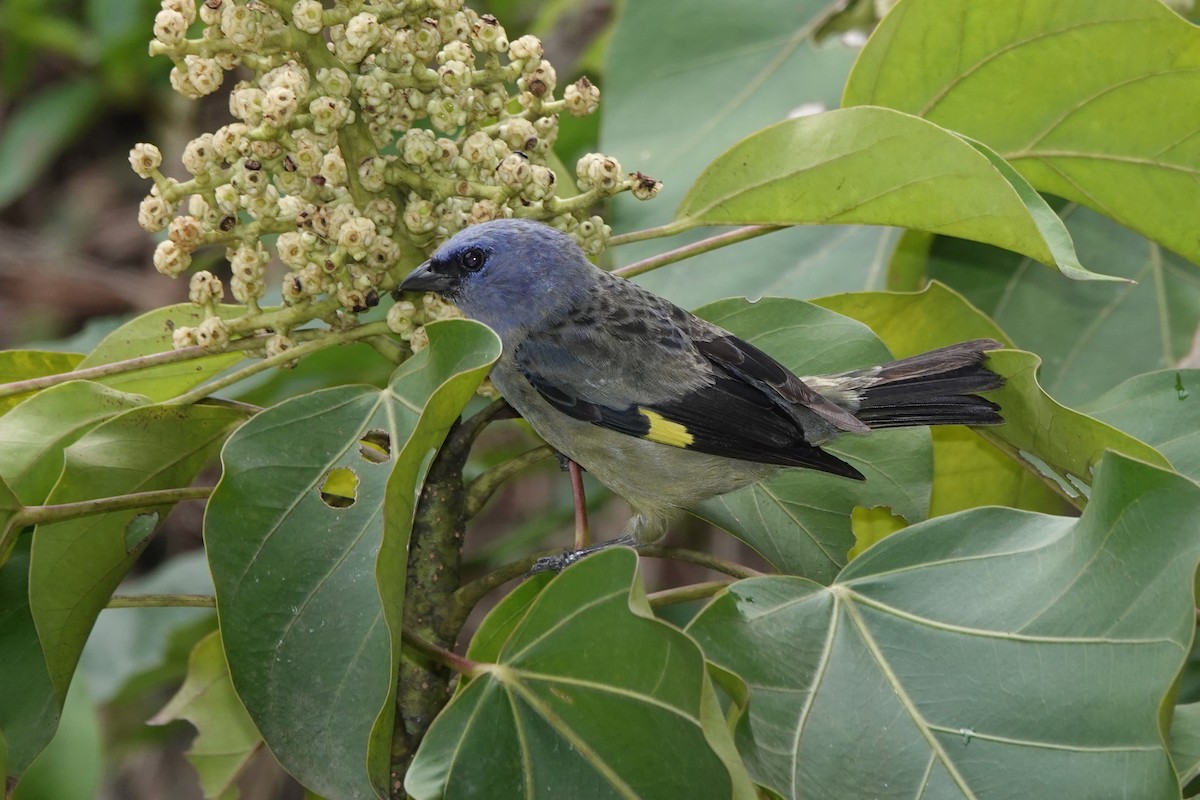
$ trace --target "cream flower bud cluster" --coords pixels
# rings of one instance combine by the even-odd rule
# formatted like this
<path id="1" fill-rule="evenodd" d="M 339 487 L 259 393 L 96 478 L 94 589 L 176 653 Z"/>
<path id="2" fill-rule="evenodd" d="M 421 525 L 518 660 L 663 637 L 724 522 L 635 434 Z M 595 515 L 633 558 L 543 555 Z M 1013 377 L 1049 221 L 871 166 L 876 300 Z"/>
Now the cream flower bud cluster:
<path id="1" fill-rule="evenodd" d="M 212 315 L 226 293 L 247 308 L 247 320 L 261 320 L 260 302 L 277 286 L 291 319 L 310 306 L 312 317 L 352 322 L 398 283 L 402 269 L 467 225 L 514 215 L 545 219 L 575 235 L 590 253 L 601 252 L 610 230 L 590 209 L 598 199 L 627 190 L 647 199 L 660 184 L 639 174 L 625 175 L 615 158 L 591 153 L 578 163 L 578 189 L 562 191 L 552 166 L 561 113 L 583 116 L 598 109 L 600 90 L 585 77 L 562 88 L 537 36 L 511 37 L 496 17 L 475 12 L 460 0 L 373 0 L 369 2 L 226 0 L 163 0 L 152 25 L 151 53 L 171 58 L 173 88 L 189 99 L 226 90 L 230 121 L 189 141 L 178 155 L 183 169 L 163 169 L 163 156 L 153 144 L 138 144 L 129 155 L 132 169 L 155 183 L 139 207 L 138 222 L 145 230 L 165 236 L 153 255 L 157 270 L 174 278 L 190 269 L 195 251 L 212 245 L 223 248 L 230 268 L 225 282 L 206 270 L 192 277 L 188 297 Z M 421 305 L 402 300 L 387 315 L 393 330 L 414 347 L 422 346 L 425 322 L 456 314 L 453 308 L 429 298 Z M 219 349 L 235 338 L 262 332 L 249 324 L 213 316 L 195 328 L 175 331 L 176 345 Z M 275 326 L 265 350 L 272 356 L 290 348 L 287 326 Z"/>
<path id="2" fill-rule="evenodd" d="M 419 304 L 407 299 L 400 299 L 389 308 L 386 320 L 389 327 L 400 339 L 409 343 L 414 352 L 418 351 L 428 345 L 428 336 L 424 328 L 427 323 L 445 319 L 463 318 L 463 314 L 457 307 L 431 294 L 425 294 Z"/>

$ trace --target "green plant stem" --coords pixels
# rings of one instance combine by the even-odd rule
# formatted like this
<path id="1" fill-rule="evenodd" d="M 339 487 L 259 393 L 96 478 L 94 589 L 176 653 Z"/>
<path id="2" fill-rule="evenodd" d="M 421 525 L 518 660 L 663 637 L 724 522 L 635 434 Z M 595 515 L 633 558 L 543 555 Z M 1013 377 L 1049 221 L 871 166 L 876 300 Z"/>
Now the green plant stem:
<path id="1" fill-rule="evenodd" d="M 473 608 L 488 594 L 509 581 L 527 574 L 542 556 L 558 554 L 559 550 L 545 550 L 522 558 L 504 565 L 459 588 L 453 595 L 453 602 L 458 617 L 465 620 Z M 761 576 L 760 572 L 736 563 L 702 552 L 682 548 L 653 545 L 645 545 L 635 548 L 640 555 L 653 558 L 663 558 L 693 563 L 739 579 Z M 729 582 L 712 582 L 713 591 Z M 710 584 L 698 584 L 705 587 Z"/>
<path id="2" fill-rule="evenodd" d="M 202 358 L 219 354 L 197 345 L 184 348 L 146 355 L 72 371 L 18 381 L 0 385 L 0 398 L 37 391 L 75 380 L 95 380 L 164 365 Z M 232 341 L 224 352 L 239 352 L 250 351 L 263 347 L 270 335 L 243 338 Z M 294 331 L 293 338 L 301 341 L 325 333 L 324 330 Z M 264 312 L 257 321 L 262 322 L 269 312 Z"/>
<path id="3" fill-rule="evenodd" d="M 74 380 L 92 380 L 186 360 L 212 355 L 210 352 L 198 346 L 193 346 L 124 360 L 73 371 L 8 383 L 0 385 L 0 398 L 36 391 Z"/>
<path id="4" fill-rule="evenodd" d="M 398 365 L 406 359 L 409 352 L 406 347 L 400 344 L 394 337 L 381 335 L 369 337 L 365 341 L 380 355 L 389 362 Z"/>
<path id="5" fill-rule="evenodd" d="M 613 273 L 629 278 L 687 258 L 782 229 L 780 226 L 745 226 L 686 245 L 634 263 L 613 271 Z"/>
<path id="6" fill-rule="evenodd" d="M 697 226 L 693 221 L 686 219 L 676 220 L 663 225 L 644 229 L 623 234 L 614 235 L 609 239 L 608 246 L 614 247 L 641 241 L 672 236 L 685 232 Z"/>
<path id="7" fill-rule="evenodd" d="M 710 581 L 660 591 L 649 594 L 647 598 L 652 609 L 680 603 L 709 598 L 730 584 L 730 581 Z"/>
<path id="8" fill-rule="evenodd" d="M 193 594 L 148 594 L 144 595 L 115 595 L 110 598 L 107 608 L 187 607 L 212 608 L 216 605 L 215 597 L 211 595 Z"/>
<path id="9" fill-rule="evenodd" d="M 326 348 L 388 333 L 387 323 L 381 321 L 367 324 L 344 332 L 328 332 L 322 337 L 299 345 L 286 351 L 263 359 L 222 377 L 204 384 L 167 401 L 171 405 L 186 405 L 194 403 L 216 392 L 240 382 L 253 375 L 281 364 L 289 362 Z"/>
<path id="10" fill-rule="evenodd" d="M 471 674 L 476 667 L 476 663 L 449 650 L 439 646 L 423 638 L 406 628 L 402 628 L 401 635 L 403 643 L 441 665 L 461 674 Z"/>
<path id="11" fill-rule="evenodd" d="M 11 525 L 15 528 L 63 521 L 97 514 L 176 503 L 181 501 L 208 499 L 214 487 L 183 487 L 179 488 L 142 492 L 68 503 L 25 507 L 12 516 Z"/>
<path id="12" fill-rule="evenodd" d="M 763 573 L 743 565 L 714 556 L 708 553 L 683 548 L 657 545 L 643 545 L 636 548 L 639 554 L 646 557 L 667 559 L 692 563 L 730 576 L 739 579 L 761 576 Z"/>
<path id="13" fill-rule="evenodd" d="M 69 503 L 22 507 L 9 518 L 7 525 L 0 534 L 0 562 L 9 551 L 12 543 L 19 531 L 30 526 L 69 520 L 104 513 L 172 504 L 183 501 L 208 499 L 214 487 L 183 487 L 179 488 L 149 491 Z"/>
<path id="14" fill-rule="evenodd" d="M 468 517 L 475 517 L 497 489 L 514 475 L 529 466 L 543 460 L 553 454 L 553 449 L 547 445 L 540 445 L 495 466 L 482 473 L 473 480 L 467 488 L 466 509 Z"/>
<path id="15" fill-rule="evenodd" d="M 461 549 L 465 534 L 467 497 L 462 474 L 472 443 L 489 421 L 508 406 L 499 400 L 475 416 L 452 427 L 430 465 L 415 510 L 409 544 L 402 623 L 402 639 L 413 637 L 449 653 L 463 625 L 453 599 L 461 583 Z M 397 677 L 396 696 L 397 709 L 392 738 L 391 775 L 404 776 L 425 732 L 450 698 L 450 675 L 445 661 L 436 658 L 433 664 L 410 658 L 401 658 Z M 393 796 L 402 797 L 398 789 Z"/>
<path id="16" fill-rule="evenodd" d="M 464 622 L 471 611 L 483 598 L 503 584 L 527 574 L 539 558 L 561 552 L 556 550 L 545 550 L 503 565 L 497 569 L 480 577 L 456 590 L 453 596 L 453 603 L 456 610 L 456 617 Z"/>

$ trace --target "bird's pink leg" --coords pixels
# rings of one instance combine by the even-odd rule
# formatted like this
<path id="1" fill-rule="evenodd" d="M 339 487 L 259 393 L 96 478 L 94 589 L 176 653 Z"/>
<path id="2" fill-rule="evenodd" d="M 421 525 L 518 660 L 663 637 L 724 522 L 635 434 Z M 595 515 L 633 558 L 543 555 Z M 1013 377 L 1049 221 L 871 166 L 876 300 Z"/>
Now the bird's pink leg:
<path id="1" fill-rule="evenodd" d="M 582 474 L 582 470 L 576 462 L 568 460 L 568 469 L 571 481 L 574 502 L 575 526 L 574 550 L 585 550 L 590 544 L 590 532 Z"/>

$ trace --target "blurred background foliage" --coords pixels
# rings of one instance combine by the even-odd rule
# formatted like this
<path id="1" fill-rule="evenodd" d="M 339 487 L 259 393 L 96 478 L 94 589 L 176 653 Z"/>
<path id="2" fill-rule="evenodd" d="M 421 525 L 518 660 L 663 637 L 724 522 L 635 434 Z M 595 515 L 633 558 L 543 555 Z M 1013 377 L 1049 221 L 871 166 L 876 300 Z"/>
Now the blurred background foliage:
<path id="1" fill-rule="evenodd" d="M 164 280 L 150 265 L 155 241 L 137 226 L 137 207 L 147 188 L 129 169 L 125 154 L 135 141 L 158 142 L 169 170 L 188 139 L 229 119 L 223 92 L 193 104 L 170 92 L 168 61 L 147 56 L 155 0 L 2 0 L 0 15 L 0 347 L 29 346 L 87 352 L 108 331 L 130 316 L 186 299 L 187 283 Z M 650 205 L 620 197 L 608 215 L 617 233 L 667 222 L 702 168 L 739 139 L 783 118 L 837 107 L 853 61 L 884 3 L 873 0 L 764 0 L 749 7 L 713 0 L 618 4 L 611 0 L 493 0 L 472 5 L 497 16 L 511 34 L 536 33 L 564 84 L 585 73 L 603 89 L 599 116 L 563 119 L 557 154 L 570 165 L 583 153 L 599 149 L 665 182 L 664 194 Z M 908 252 L 997 321 L 1018 345 L 1044 357 L 1043 384 L 1056 398 L 1073 406 L 1088 403 L 1132 376 L 1158 368 L 1200 366 L 1194 321 L 1200 317 L 1200 284 L 1195 265 L 1087 208 L 1058 204 L 1084 264 L 1097 272 L 1138 278 L 1139 284 L 1073 283 L 1021 256 L 979 244 L 866 226 L 807 226 L 751 241 L 645 276 L 641 282 L 690 308 L 732 295 L 814 297 L 840 292 L 904 287 L 902 266 Z M 213 613 L 199 609 L 127 609 L 102 613 L 86 651 L 56 739 L 29 771 L 15 795 L 19 799 L 201 797 L 194 771 L 182 757 L 194 731 L 178 721 L 158 728 L 146 724 L 180 686 L 191 647 L 216 627 Z M 570 491 L 550 460 L 537 477 L 503 493 L 474 525 L 467 547 L 467 563 L 481 569 L 567 534 L 571 518 Z M 212 592 L 201 549 L 200 505 L 183 502 L 151 545 L 124 592 Z M 392 369 L 367 348 L 322 352 L 294 370 L 268 373 L 240 388 L 236 399 L 266 405 L 308 390 L 349 382 L 383 383 Z M 301 798 L 304 792 L 263 753 L 240 779 L 244 797 Z M 529 447 L 529 438 L 517 423 L 490 430 L 470 467 L 475 473 Z M 632 244 L 611 255 L 615 267 L 679 245 L 680 239 Z M 625 515 L 592 487 L 595 530 L 616 529 Z M 1198 697 L 1197 681 L 1185 676 L 1180 702 Z M 732 538 L 720 535 L 700 548 L 735 548 Z M 680 583 L 675 574 L 660 574 L 649 582 Z M 1194 18 L 1191 2 L 1170 4 Z M 691 536 L 710 532 L 693 521 Z"/>

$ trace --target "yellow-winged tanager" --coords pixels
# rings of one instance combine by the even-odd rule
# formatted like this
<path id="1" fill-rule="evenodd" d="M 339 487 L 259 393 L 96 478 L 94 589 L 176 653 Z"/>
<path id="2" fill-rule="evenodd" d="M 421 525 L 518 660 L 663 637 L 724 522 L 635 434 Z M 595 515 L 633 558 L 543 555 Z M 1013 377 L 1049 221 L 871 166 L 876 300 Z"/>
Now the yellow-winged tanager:
<path id="1" fill-rule="evenodd" d="M 862 473 L 819 447 L 844 432 L 864 434 L 878 428 L 944 424 L 991 425 L 1002 423 L 997 405 L 972 393 L 1000 388 L 1002 379 L 982 366 L 986 351 L 1002 345 L 987 339 L 965 342 L 883 365 L 833 375 L 799 378 L 758 348 L 633 283 L 595 267 L 569 235 L 539 222 L 511 219 L 477 224 L 456 234 L 404 280 L 398 289 L 432 291 L 457 305 L 465 315 L 494 329 L 504 348 L 491 376 L 496 388 L 544 440 L 626 500 L 635 512 L 616 543 L 645 544 L 661 538 L 674 511 L 754 483 L 783 467 L 806 467 L 862 481 Z"/>

